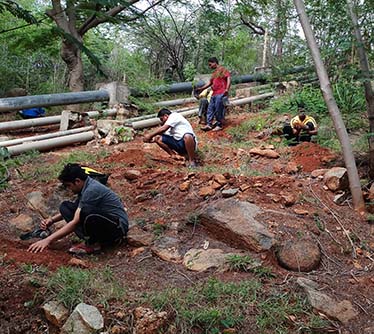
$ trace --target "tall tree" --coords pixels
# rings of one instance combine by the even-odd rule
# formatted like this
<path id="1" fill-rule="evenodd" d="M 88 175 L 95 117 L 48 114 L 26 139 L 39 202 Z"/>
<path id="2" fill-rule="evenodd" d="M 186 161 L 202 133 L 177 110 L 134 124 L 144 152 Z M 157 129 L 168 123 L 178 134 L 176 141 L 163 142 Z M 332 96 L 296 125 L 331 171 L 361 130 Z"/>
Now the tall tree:
<path id="1" fill-rule="evenodd" d="M 360 181 L 350 141 L 340 112 L 333 95 L 329 78 L 325 67 L 313 32 L 306 12 L 304 2 L 301 0 L 293 0 L 311 53 L 319 80 L 324 99 L 334 124 L 342 149 L 344 159 L 348 174 L 354 209 L 360 213 L 365 213 L 365 206 L 362 194 Z"/>
<path id="2" fill-rule="evenodd" d="M 371 85 L 370 71 L 369 64 L 367 56 L 365 49 L 363 40 L 359 26 L 358 19 L 356 13 L 354 4 L 349 0 L 347 0 L 347 5 L 349 14 L 351 18 L 355 37 L 357 41 L 357 47 L 362 75 L 364 82 L 365 95 L 367 106 L 367 110 L 369 122 L 369 128 L 370 130 L 368 139 L 369 147 L 369 175 L 371 179 L 374 179 L 374 96 L 373 89 Z"/>
<path id="3" fill-rule="evenodd" d="M 80 91 L 84 89 L 84 78 L 82 58 L 82 49 L 84 49 L 84 35 L 90 30 L 106 22 L 117 23 L 121 21 L 128 22 L 135 19 L 143 13 L 133 5 L 141 0 L 114 1 L 110 0 L 102 1 L 104 0 L 85 1 L 81 0 L 68 0 L 64 1 L 58 0 L 51 0 L 52 4 L 52 8 L 47 10 L 46 14 L 57 24 L 58 30 L 62 35 L 61 56 L 67 66 L 69 75 L 68 82 L 69 89 L 72 91 Z M 154 6 L 163 0 L 150 4 L 149 8 Z M 147 9 L 142 12 L 148 11 L 148 7 Z"/>

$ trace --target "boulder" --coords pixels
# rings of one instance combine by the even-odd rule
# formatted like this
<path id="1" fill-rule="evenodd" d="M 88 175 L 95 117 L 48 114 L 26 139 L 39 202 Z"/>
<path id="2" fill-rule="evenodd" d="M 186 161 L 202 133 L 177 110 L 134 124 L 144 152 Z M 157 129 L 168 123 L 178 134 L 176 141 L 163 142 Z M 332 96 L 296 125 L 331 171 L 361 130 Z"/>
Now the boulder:
<path id="1" fill-rule="evenodd" d="M 179 250 L 179 243 L 180 243 L 178 239 L 170 237 L 164 237 L 162 238 L 157 240 L 153 246 L 151 248 L 152 253 L 153 253 L 165 261 L 175 263 L 181 263 L 182 261 L 182 256 Z"/>
<path id="2" fill-rule="evenodd" d="M 45 204 L 46 202 L 45 198 L 43 197 L 43 193 L 40 191 L 33 191 L 35 192 L 28 193 L 26 196 L 26 197 L 28 201 L 28 206 L 33 210 L 38 210 L 44 214 L 45 213 L 47 209 Z"/>
<path id="3" fill-rule="evenodd" d="M 312 306 L 316 310 L 325 314 L 329 317 L 333 319 L 337 319 L 344 324 L 346 324 L 358 315 L 358 312 L 355 310 L 350 301 L 345 300 L 338 302 L 329 296 L 320 291 L 317 283 L 311 280 L 304 278 L 301 277 L 297 278 L 297 282 L 306 292 L 308 296 L 308 299 Z"/>
<path id="4" fill-rule="evenodd" d="M 183 263 L 186 268 L 192 271 L 202 272 L 208 269 L 213 268 L 219 268 L 224 266 L 226 262 L 226 257 L 230 254 L 226 254 L 220 249 L 206 249 L 208 250 L 200 249 L 190 249 L 185 255 L 183 259 Z"/>
<path id="5" fill-rule="evenodd" d="M 79 303 L 76 307 L 67 320 L 61 329 L 61 334 L 90 334 L 95 333 L 100 330 L 104 328 L 104 321 L 102 316 L 97 308 L 93 306 L 83 303 Z"/>
<path id="6" fill-rule="evenodd" d="M 317 244 L 311 240 L 307 239 L 296 240 L 290 240 L 280 247 L 277 253 L 277 259 L 281 266 L 287 269 L 294 271 L 303 272 L 307 272 L 311 271 L 315 269 L 319 266 L 321 259 L 321 252 Z"/>
<path id="7" fill-rule="evenodd" d="M 20 215 L 10 220 L 11 225 L 12 225 L 17 229 L 23 232 L 28 232 L 34 229 L 35 227 L 33 223 L 33 219 L 32 217 L 25 214 L 20 214 Z"/>
<path id="8" fill-rule="evenodd" d="M 349 184 L 348 176 L 347 173 L 347 169 L 343 167 L 336 167 L 329 169 L 324 175 L 324 182 L 328 189 L 334 192 L 340 190 L 344 190 L 348 188 Z"/>
<path id="9" fill-rule="evenodd" d="M 260 251 L 269 250 L 273 245 L 275 241 L 274 236 L 267 228 L 264 224 L 254 218 L 263 211 L 260 208 L 253 204 L 232 199 L 222 199 L 209 204 L 202 208 L 200 215 L 201 224 L 207 228 L 216 238 L 232 245 L 259 252 Z"/>
<path id="10" fill-rule="evenodd" d="M 152 244 L 154 235 L 149 232 L 143 230 L 140 226 L 135 225 L 129 229 L 127 236 L 127 240 L 129 245 L 135 247 L 137 247 L 148 246 Z"/>
<path id="11" fill-rule="evenodd" d="M 63 305 L 60 303 L 56 301 L 50 301 L 42 306 L 42 308 L 48 321 L 52 323 L 54 325 L 60 328 L 68 317 L 69 316 L 69 312 L 67 308 Z"/>
<path id="12" fill-rule="evenodd" d="M 167 320 L 167 312 L 163 311 L 164 312 L 156 312 L 148 308 L 142 307 L 138 307 L 133 311 L 134 317 L 134 327 L 133 334 L 154 334 L 161 333 L 161 328 L 166 324 Z"/>

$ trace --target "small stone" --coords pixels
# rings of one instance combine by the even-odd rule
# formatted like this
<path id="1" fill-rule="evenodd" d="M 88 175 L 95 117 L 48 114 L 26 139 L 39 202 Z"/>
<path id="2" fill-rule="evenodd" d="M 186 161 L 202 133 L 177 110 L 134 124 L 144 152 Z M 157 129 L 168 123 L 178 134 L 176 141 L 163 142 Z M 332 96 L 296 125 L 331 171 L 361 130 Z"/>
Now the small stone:
<path id="1" fill-rule="evenodd" d="M 240 191 L 244 192 L 250 188 L 251 186 L 247 184 L 242 184 L 242 186 L 241 184 L 239 188 L 240 190 Z"/>
<path id="2" fill-rule="evenodd" d="M 83 260 L 82 260 L 74 257 L 69 260 L 68 265 L 78 267 L 85 268 L 89 268 L 89 265 Z"/>
<path id="3" fill-rule="evenodd" d="M 149 246 L 153 241 L 153 234 L 150 233 L 135 225 L 129 229 L 127 237 L 127 241 L 130 246 L 137 247 Z"/>
<path id="4" fill-rule="evenodd" d="M 183 192 L 188 191 L 190 187 L 191 182 L 190 181 L 186 181 L 182 183 L 179 186 L 179 190 Z"/>
<path id="5" fill-rule="evenodd" d="M 139 247 L 131 251 L 130 256 L 131 257 L 135 257 L 140 254 L 144 252 L 147 249 L 144 247 Z"/>
<path id="6" fill-rule="evenodd" d="M 311 172 L 311 177 L 314 178 L 318 178 L 322 176 L 324 176 L 324 175 L 327 171 L 329 169 L 317 169 Z"/>
<path id="7" fill-rule="evenodd" d="M 302 209 L 294 209 L 294 213 L 298 215 L 307 215 L 310 213 L 306 210 Z"/>
<path id="8" fill-rule="evenodd" d="M 282 195 L 282 197 L 284 201 L 284 205 L 287 207 L 294 205 L 296 201 L 296 197 L 292 194 L 288 194 L 286 195 Z"/>
<path id="9" fill-rule="evenodd" d="M 123 175 L 127 180 L 132 181 L 138 179 L 141 175 L 142 173 L 140 171 L 136 170 L 126 170 Z"/>
<path id="10" fill-rule="evenodd" d="M 259 155 L 267 158 L 276 159 L 280 157 L 279 153 L 273 150 L 257 148 L 252 148 L 249 152 L 250 154 Z"/>
<path id="11" fill-rule="evenodd" d="M 231 197 L 236 195 L 239 191 L 239 189 L 237 188 L 230 188 L 232 189 L 227 189 L 222 191 L 222 196 L 225 198 Z"/>
<path id="12" fill-rule="evenodd" d="M 63 326 L 61 330 L 61 334 L 87 334 L 96 332 L 104 327 L 104 321 L 102 316 L 97 308 L 93 306 L 83 303 L 79 303 L 76 307 L 67 320 Z"/>
<path id="13" fill-rule="evenodd" d="M 210 196 L 214 195 L 215 193 L 215 189 L 210 186 L 207 186 L 200 188 L 199 192 L 199 196 L 203 197 Z"/>
<path id="14" fill-rule="evenodd" d="M 214 179 L 213 177 L 214 181 L 215 181 L 221 185 L 225 185 L 228 181 L 228 179 L 222 174 L 218 174 L 214 175 Z"/>
<path id="15" fill-rule="evenodd" d="M 60 303 L 56 301 L 50 301 L 42 306 L 42 308 L 48 321 L 52 323 L 54 325 L 60 328 L 68 317 L 69 315 L 69 311 Z"/>
<path id="16" fill-rule="evenodd" d="M 221 188 L 222 188 L 223 185 L 215 181 L 214 181 L 211 186 L 213 189 L 217 190 Z"/>
<path id="17" fill-rule="evenodd" d="M 293 174 L 298 173 L 299 169 L 299 166 L 294 162 L 289 162 L 286 167 L 285 171 L 289 174 Z"/>

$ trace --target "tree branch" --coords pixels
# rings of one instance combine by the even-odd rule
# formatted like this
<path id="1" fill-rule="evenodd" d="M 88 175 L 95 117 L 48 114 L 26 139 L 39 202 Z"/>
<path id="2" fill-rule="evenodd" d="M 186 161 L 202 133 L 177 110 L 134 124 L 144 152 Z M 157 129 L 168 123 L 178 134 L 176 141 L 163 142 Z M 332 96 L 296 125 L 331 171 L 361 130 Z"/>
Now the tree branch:
<path id="1" fill-rule="evenodd" d="M 240 19 L 243 25 L 244 25 L 251 29 L 253 33 L 260 35 L 264 35 L 265 33 L 265 29 L 260 26 L 253 23 L 254 22 L 249 22 L 244 19 L 242 15 L 241 15 Z"/>

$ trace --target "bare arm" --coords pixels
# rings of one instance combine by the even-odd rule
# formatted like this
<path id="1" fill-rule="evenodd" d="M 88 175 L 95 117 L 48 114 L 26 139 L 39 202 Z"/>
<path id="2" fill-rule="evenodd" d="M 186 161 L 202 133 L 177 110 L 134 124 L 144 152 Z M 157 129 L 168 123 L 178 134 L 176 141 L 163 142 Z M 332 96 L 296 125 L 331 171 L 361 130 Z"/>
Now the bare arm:
<path id="1" fill-rule="evenodd" d="M 40 223 L 40 228 L 44 230 L 46 229 L 53 224 L 58 221 L 62 220 L 63 218 L 61 214 L 59 213 L 55 215 L 46 219 L 42 220 L 41 225 Z"/>
<path id="2" fill-rule="evenodd" d="M 144 142 L 149 142 L 153 139 L 152 138 L 165 132 L 170 128 L 170 125 L 165 124 L 160 127 L 152 132 L 144 136 Z"/>
<path id="3" fill-rule="evenodd" d="M 73 220 L 68 223 L 63 227 L 52 234 L 48 237 L 32 244 L 28 249 L 29 252 L 36 253 L 41 252 L 46 248 L 53 242 L 60 239 L 69 234 L 75 230 L 76 226 L 79 222 L 81 209 L 79 207 L 75 212 Z"/>
<path id="4" fill-rule="evenodd" d="M 198 91 L 202 91 L 211 86 L 212 86 L 213 82 L 212 77 L 209 82 L 209 83 L 206 84 L 201 87 L 195 89 Z"/>
<path id="5" fill-rule="evenodd" d="M 231 84 L 231 76 L 228 76 L 227 79 L 227 83 L 225 93 L 225 95 L 229 95 L 228 94 Z"/>

